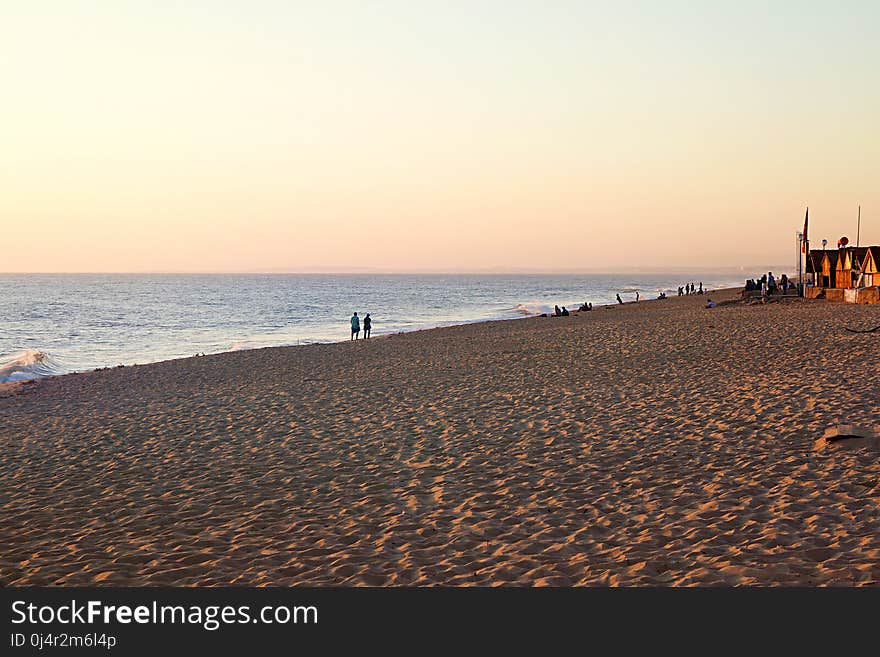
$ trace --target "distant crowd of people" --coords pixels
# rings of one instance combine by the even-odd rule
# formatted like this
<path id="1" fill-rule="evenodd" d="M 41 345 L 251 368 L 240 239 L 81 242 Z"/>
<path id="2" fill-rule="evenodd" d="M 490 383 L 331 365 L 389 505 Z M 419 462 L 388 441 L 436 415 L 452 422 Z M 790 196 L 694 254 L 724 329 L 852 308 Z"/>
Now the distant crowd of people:
<path id="1" fill-rule="evenodd" d="M 704 292 L 703 283 L 699 281 L 699 287 L 695 289 L 695 286 L 693 282 L 690 282 L 678 288 L 678 296 L 683 296 L 687 295 L 696 294 L 702 295 Z"/>
<path id="2" fill-rule="evenodd" d="M 745 283 L 745 292 L 760 291 L 763 296 L 770 296 L 778 293 L 783 293 L 797 289 L 795 283 L 784 274 L 777 280 L 771 271 L 766 274 L 764 274 L 758 279 L 748 279 Z"/>
<path id="3" fill-rule="evenodd" d="M 359 337 L 361 329 L 361 321 L 356 311 L 350 319 L 351 329 L 351 340 L 357 340 Z M 372 322 L 371 315 L 367 313 L 363 320 L 364 339 L 369 339 L 371 334 Z"/>

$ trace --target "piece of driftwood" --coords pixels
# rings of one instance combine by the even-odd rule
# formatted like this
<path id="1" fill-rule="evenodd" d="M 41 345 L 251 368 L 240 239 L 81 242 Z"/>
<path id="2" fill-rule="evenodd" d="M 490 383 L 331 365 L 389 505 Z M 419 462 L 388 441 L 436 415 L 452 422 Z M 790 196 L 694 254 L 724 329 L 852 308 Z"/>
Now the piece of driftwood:
<path id="1" fill-rule="evenodd" d="M 874 431 L 870 428 L 853 425 L 840 424 L 825 431 L 824 437 L 831 442 L 848 438 L 871 438 L 875 436 Z"/>
<path id="2" fill-rule="evenodd" d="M 862 446 L 868 444 L 874 447 L 880 447 L 880 442 L 877 441 L 877 431 L 869 427 L 853 425 L 839 424 L 826 430 L 823 436 L 814 443 L 814 448 L 820 450 L 833 445 L 838 445 L 848 448 L 853 448 Z"/>

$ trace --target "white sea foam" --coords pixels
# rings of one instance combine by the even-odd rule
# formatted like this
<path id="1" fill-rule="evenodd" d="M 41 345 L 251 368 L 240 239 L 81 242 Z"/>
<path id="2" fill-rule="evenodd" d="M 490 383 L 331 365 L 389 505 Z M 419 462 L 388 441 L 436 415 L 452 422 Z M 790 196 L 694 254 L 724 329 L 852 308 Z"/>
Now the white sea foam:
<path id="1" fill-rule="evenodd" d="M 244 341 L 240 341 L 232 344 L 228 351 L 237 351 L 255 349 L 259 346 L 250 342 Z"/>
<path id="2" fill-rule="evenodd" d="M 0 357 L 0 383 L 24 380 L 47 376 L 59 373 L 60 369 L 53 359 L 47 353 L 33 349 L 27 349 L 20 352 L 6 356 Z"/>
<path id="3" fill-rule="evenodd" d="M 519 303 L 515 308 L 516 311 L 523 315 L 530 315 L 551 314 L 555 311 L 552 305 L 539 302 L 529 302 L 525 303 Z"/>

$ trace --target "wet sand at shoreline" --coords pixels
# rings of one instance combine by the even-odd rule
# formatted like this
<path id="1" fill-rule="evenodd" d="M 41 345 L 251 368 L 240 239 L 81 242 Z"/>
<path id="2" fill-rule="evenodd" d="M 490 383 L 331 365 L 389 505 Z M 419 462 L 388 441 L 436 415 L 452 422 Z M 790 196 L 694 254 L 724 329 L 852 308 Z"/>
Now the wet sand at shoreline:
<path id="1" fill-rule="evenodd" d="M 706 295 L 603 308 L 569 317 L 468 324 L 348 343 L 244 351 L 57 377 L 0 391 L 0 470 L 5 494 L 0 505 L 0 582 L 4 585 L 501 585 L 860 585 L 880 583 L 880 450 L 877 439 L 815 447 L 816 440 L 837 423 L 879 426 L 878 335 L 845 332 L 844 328 L 880 325 L 880 307 L 802 301 L 705 309 Z"/>

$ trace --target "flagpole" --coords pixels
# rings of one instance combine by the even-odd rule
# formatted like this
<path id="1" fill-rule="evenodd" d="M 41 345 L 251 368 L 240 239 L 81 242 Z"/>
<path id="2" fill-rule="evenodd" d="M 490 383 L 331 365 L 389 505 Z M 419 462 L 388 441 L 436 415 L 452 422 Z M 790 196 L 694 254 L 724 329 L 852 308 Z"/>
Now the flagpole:
<path id="1" fill-rule="evenodd" d="M 802 261 L 803 239 L 803 235 L 799 230 L 796 234 L 797 242 L 797 252 L 798 260 L 797 264 L 798 282 L 799 292 L 802 288 L 803 283 L 802 272 Z"/>
<path id="2" fill-rule="evenodd" d="M 857 247 L 859 246 L 860 240 L 860 204 L 858 207 L 858 214 L 857 235 Z"/>
<path id="3" fill-rule="evenodd" d="M 807 205 L 805 213 L 805 218 L 803 232 L 798 232 L 798 281 L 799 279 L 798 291 L 799 295 L 804 296 L 804 262 L 809 256 L 808 222 L 809 210 Z"/>

